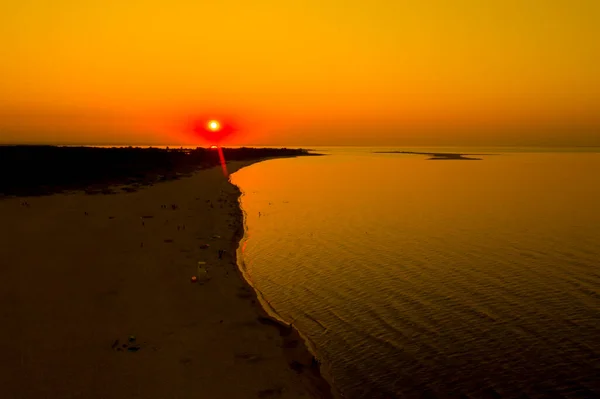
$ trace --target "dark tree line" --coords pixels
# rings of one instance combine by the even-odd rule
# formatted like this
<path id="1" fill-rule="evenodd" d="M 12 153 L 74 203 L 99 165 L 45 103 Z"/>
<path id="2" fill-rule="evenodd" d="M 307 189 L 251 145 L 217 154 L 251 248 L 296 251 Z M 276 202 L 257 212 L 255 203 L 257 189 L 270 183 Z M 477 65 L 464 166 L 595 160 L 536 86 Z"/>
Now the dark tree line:
<path id="1" fill-rule="evenodd" d="M 124 184 L 147 185 L 158 181 L 174 179 L 200 169 L 216 166 L 220 164 L 217 150 L 204 148 L 188 149 L 125 148 L 71 147 L 45 146 L 0 146 L 0 195 L 40 195 L 68 190 L 86 189 L 92 186 L 103 186 Z M 287 157 L 312 155 L 305 149 L 272 148 L 223 148 L 226 161 L 241 160 L 255 160 L 276 157 Z"/>

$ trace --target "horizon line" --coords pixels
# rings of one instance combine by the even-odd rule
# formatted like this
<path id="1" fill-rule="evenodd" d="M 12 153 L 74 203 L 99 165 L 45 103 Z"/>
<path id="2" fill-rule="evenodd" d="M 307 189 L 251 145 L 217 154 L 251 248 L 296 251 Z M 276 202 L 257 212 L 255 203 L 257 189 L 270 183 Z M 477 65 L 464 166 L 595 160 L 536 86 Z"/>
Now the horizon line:
<path id="1" fill-rule="evenodd" d="M 349 147 L 356 148 L 373 148 L 424 147 L 428 148 L 437 147 L 455 148 L 460 147 L 486 147 L 493 148 L 497 147 L 512 148 L 600 148 L 600 144 L 596 145 L 578 145 L 574 144 L 570 145 L 562 144 L 461 144 L 398 144 L 392 145 L 388 144 L 384 145 L 334 145 L 320 144 L 316 145 L 310 144 L 258 144 L 236 144 L 222 145 L 222 147 L 299 147 L 310 147 L 345 148 Z M 95 147 L 162 147 L 185 148 L 198 148 L 209 147 L 215 144 L 184 144 L 135 143 L 80 143 L 68 142 L 58 143 L 38 142 L 34 143 L 28 142 L 0 142 L 0 146 L 69 146 L 74 147 L 78 146 Z"/>

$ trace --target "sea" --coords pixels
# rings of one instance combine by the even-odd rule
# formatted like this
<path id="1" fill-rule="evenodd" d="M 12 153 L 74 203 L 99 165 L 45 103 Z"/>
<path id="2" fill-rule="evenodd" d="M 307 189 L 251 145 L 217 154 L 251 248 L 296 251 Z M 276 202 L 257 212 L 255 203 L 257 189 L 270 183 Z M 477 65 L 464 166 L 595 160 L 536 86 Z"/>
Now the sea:
<path id="1" fill-rule="evenodd" d="M 241 188 L 246 233 L 239 250 L 242 270 L 271 313 L 299 330 L 322 364 L 323 372 L 343 398 L 600 398 L 600 148 L 437 148 L 314 148 L 321 156 L 269 160 L 246 167 L 231 175 L 231 181 Z M 480 160 L 431 160 L 429 155 L 376 152 L 401 151 L 483 154 Z"/>

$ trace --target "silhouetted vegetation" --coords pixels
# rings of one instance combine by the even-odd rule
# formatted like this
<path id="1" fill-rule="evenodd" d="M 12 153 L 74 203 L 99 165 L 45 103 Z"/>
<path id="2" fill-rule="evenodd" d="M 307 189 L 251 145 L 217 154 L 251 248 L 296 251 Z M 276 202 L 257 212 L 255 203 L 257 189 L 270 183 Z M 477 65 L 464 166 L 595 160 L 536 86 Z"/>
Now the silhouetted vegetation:
<path id="1" fill-rule="evenodd" d="M 123 148 L 73 147 L 41 146 L 0 146 L 0 196 L 40 195 L 64 191 L 85 189 L 90 194 L 113 192 L 108 186 L 115 185 L 131 185 L 127 190 L 135 190 L 135 187 L 152 184 L 159 181 L 170 180 L 189 174 L 196 170 L 220 165 L 218 151 L 214 149 L 198 148 L 192 149 Z M 303 149 L 271 148 L 223 148 L 226 161 L 243 160 L 257 160 L 276 157 L 289 157 L 314 155 Z"/>

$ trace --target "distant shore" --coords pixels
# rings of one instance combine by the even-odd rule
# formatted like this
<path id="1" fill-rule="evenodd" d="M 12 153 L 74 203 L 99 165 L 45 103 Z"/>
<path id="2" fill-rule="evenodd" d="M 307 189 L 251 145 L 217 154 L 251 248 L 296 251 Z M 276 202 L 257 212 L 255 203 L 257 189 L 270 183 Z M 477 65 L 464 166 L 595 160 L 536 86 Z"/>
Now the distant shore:
<path id="1" fill-rule="evenodd" d="M 406 154 L 427 155 L 432 157 L 428 160 L 482 160 L 482 158 L 472 158 L 469 156 L 484 156 L 499 155 L 497 154 L 476 154 L 454 153 L 446 153 L 424 152 L 402 151 L 376 151 L 373 153 L 394 154 Z M 465 156 L 468 155 L 469 157 Z"/>
<path id="2" fill-rule="evenodd" d="M 208 167 L 163 183 L 140 186 L 131 183 L 116 190 L 105 182 L 114 195 L 88 195 L 82 185 L 74 194 L 63 185 L 45 187 L 46 192 L 59 192 L 55 195 L 7 197 L 0 201 L 0 214 L 3 219 L 0 280 L 0 313 L 5 327 L 0 331 L 0 346 L 4 356 L 0 366 L 0 384 L 6 398 L 79 396 L 93 398 L 167 398 L 252 398 L 303 397 L 332 398 L 331 388 L 320 374 L 319 363 L 308 350 L 297 331 L 271 319 L 261 307 L 255 293 L 243 278 L 236 261 L 236 249 L 244 233 L 243 216 L 238 203 L 240 191 L 224 177 L 219 167 Z M 227 162 L 229 173 L 261 160 L 276 157 L 276 149 L 252 159 Z M 294 150 L 285 150 L 280 156 L 292 156 Z"/>
<path id="3" fill-rule="evenodd" d="M 84 189 L 88 194 L 110 194 L 121 191 L 132 191 L 161 182 L 173 180 L 190 175 L 196 171 L 213 167 L 221 164 L 219 152 L 214 148 L 176 149 L 121 147 L 106 148 L 102 147 L 77 147 L 14 145 L 16 146 L 0 146 L 0 196 L 36 196 Z M 318 155 L 304 149 L 274 148 L 222 148 L 225 161 L 257 161 L 261 159 Z"/>

